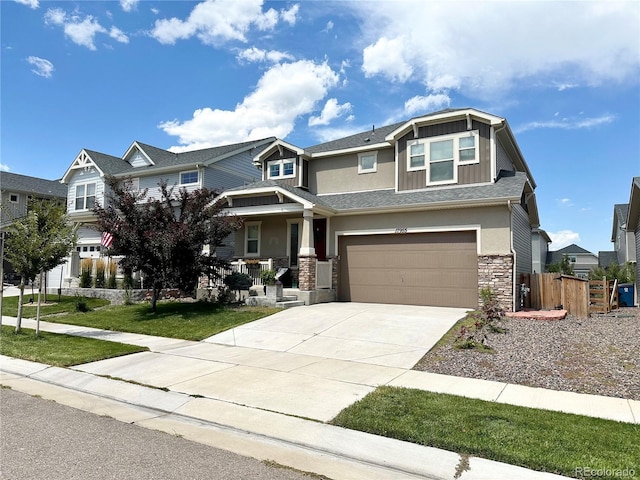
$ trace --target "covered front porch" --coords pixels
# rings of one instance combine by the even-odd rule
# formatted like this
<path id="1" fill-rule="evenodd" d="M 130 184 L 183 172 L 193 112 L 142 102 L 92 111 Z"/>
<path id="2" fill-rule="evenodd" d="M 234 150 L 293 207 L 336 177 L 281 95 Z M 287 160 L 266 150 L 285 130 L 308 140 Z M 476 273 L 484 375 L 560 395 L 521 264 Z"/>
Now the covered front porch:
<path id="1" fill-rule="evenodd" d="M 227 203 L 226 212 L 245 218 L 244 226 L 236 233 L 234 255 L 229 272 L 239 272 L 251 276 L 254 286 L 262 286 L 261 271 L 274 270 L 287 293 L 293 294 L 307 305 L 335 300 L 337 285 L 337 259 L 328 254 L 330 220 L 333 212 L 279 185 L 270 185 L 225 192 L 219 200 Z"/>

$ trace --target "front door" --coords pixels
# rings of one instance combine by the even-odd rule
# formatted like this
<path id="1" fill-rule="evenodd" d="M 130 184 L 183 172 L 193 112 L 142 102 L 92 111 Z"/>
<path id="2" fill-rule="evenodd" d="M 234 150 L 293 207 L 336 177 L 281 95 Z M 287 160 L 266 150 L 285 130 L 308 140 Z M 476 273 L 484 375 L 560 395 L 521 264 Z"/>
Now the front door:
<path id="1" fill-rule="evenodd" d="M 326 261 L 326 233 L 327 223 L 326 218 L 318 218 L 313 220 L 314 246 L 318 261 Z"/>

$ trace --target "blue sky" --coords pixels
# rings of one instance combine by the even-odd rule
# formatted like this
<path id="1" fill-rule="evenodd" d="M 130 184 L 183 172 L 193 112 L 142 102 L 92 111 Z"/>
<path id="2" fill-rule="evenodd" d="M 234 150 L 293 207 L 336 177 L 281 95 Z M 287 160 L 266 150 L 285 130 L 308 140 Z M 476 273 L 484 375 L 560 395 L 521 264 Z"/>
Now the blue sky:
<path id="1" fill-rule="evenodd" d="M 256 0 L 166 1 L 74 1 L 2 0 L 1 5 L 1 170 L 52 179 L 60 178 L 83 147 L 120 157 L 134 140 L 177 151 L 274 136 L 303 147 L 445 108 L 472 107 L 507 118 L 534 177 L 542 227 L 554 238 L 554 251 L 574 242 L 595 253 L 614 248 L 610 241 L 614 203 L 628 203 L 632 177 L 640 175 L 640 2 L 586 1 L 553 2 L 321 1 L 272 2 Z"/>

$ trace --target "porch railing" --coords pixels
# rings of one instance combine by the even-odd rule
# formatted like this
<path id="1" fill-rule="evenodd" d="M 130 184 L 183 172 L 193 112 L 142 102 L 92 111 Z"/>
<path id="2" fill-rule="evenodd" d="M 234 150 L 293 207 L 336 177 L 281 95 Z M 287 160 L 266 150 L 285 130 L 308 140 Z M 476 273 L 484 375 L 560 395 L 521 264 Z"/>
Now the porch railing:
<path id="1" fill-rule="evenodd" d="M 267 260 L 261 260 L 255 263 L 248 263 L 242 260 L 230 262 L 230 268 L 218 268 L 217 272 L 222 280 L 228 275 L 237 272 L 249 275 L 252 279 L 254 285 L 263 285 L 260 276 L 261 271 L 268 270 L 273 268 L 273 262 L 271 258 Z"/>

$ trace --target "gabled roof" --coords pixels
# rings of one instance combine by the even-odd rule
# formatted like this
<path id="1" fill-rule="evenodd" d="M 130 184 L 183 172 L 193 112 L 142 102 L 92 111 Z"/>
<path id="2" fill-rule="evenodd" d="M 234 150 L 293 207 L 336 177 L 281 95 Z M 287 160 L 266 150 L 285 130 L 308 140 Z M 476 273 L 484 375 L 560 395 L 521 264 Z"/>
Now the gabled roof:
<path id="1" fill-rule="evenodd" d="M 561 261 L 564 255 L 592 255 L 593 257 L 597 257 L 593 253 L 575 244 L 572 244 L 568 246 L 556 251 L 549 251 L 547 254 L 547 258 L 546 263 L 549 264 L 553 263 L 557 263 Z"/>
<path id="2" fill-rule="evenodd" d="M 373 126 L 372 129 L 331 141 L 308 147 L 304 149 L 305 154 L 312 156 L 322 156 L 322 154 L 340 152 L 358 149 L 372 148 L 376 145 L 384 144 L 386 146 L 392 145 L 384 138 L 390 133 L 406 122 L 400 122 L 381 127 L 377 127 Z"/>
<path id="3" fill-rule="evenodd" d="M 50 180 L 8 172 L 0 171 L 0 186 L 3 191 L 32 194 L 35 196 L 39 196 L 61 198 L 66 198 L 67 194 L 67 187 L 60 183 L 60 180 Z"/>
<path id="4" fill-rule="evenodd" d="M 122 157 L 116 157 L 87 149 L 83 149 L 74 162 L 69 168 L 62 179 L 64 183 L 68 182 L 68 176 L 74 168 L 83 168 L 79 160 L 85 152 L 92 164 L 102 176 L 107 175 L 115 176 L 138 175 L 145 172 L 150 174 L 193 167 L 200 165 L 206 166 L 247 150 L 250 150 L 275 141 L 275 136 L 262 139 L 191 151 L 176 153 L 136 141 L 130 146 Z M 124 159 L 137 147 L 153 164 L 135 168 Z"/>
<path id="5" fill-rule="evenodd" d="M 617 229 L 619 228 L 626 230 L 627 225 L 627 219 L 629 208 L 629 204 L 615 204 L 614 207 L 611 240 L 613 243 L 616 239 Z"/>

